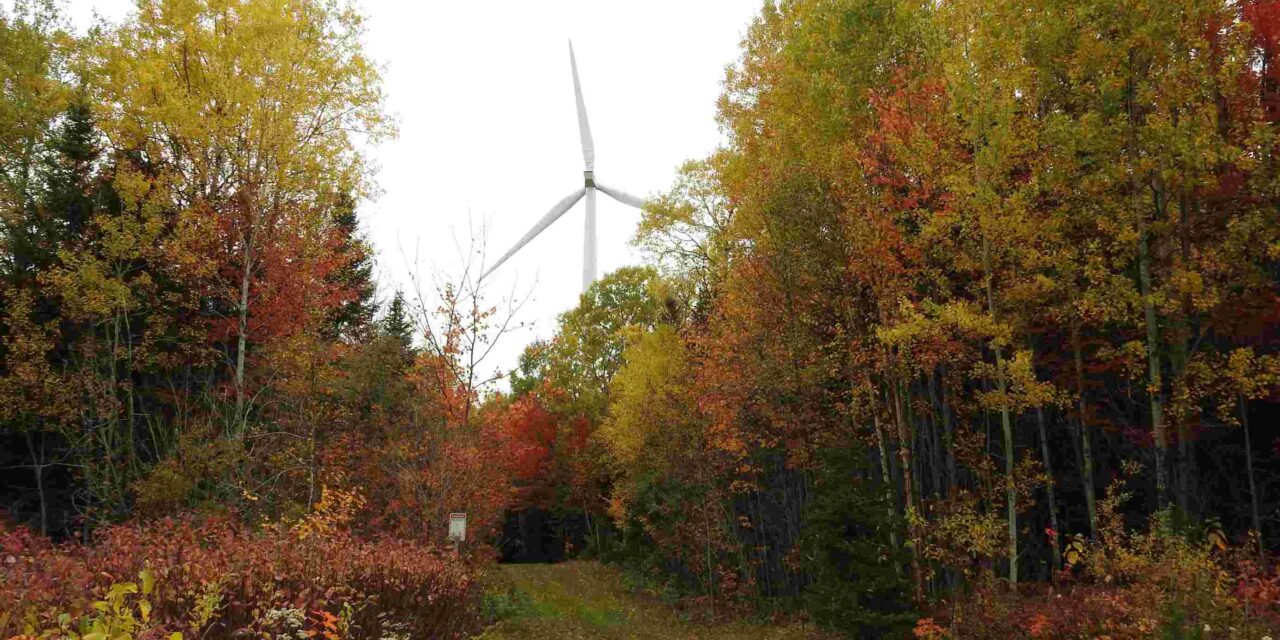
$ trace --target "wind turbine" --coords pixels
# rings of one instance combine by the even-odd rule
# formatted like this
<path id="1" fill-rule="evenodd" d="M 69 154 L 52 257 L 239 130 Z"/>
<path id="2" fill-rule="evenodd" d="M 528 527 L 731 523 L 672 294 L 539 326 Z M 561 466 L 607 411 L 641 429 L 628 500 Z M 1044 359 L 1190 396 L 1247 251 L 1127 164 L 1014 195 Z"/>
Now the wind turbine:
<path id="1" fill-rule="evenodd" d="M 481 275 L 481 279 L 485 278 L 568 211 L 585 196 L 586 202 L 586 213 L 584 231 L 584 251 L 582 273 L 582 287 L 584 292 L 596 278 L 597 257 L 596 190 L 600 191 L 621 203 L 637 208 L 643 208 L 643 199 L 606 185 L 594 177 L 594 148 L 571 40 L 569 48 L 577 109 L 577 114 L 584 159 L 584 186 L 559 201 L 509 250 Z"/>

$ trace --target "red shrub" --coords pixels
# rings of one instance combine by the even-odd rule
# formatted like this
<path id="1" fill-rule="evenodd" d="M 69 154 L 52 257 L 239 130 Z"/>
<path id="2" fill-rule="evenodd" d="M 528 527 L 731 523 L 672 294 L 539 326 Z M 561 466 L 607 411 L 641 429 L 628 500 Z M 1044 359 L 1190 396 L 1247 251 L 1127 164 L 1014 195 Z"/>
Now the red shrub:
<path id="1" fill-rule="evenodd" d="M 270 527 L 256 532 L 228 517 L 204 518 L 184 517 L 117 526 L 103 531 L 94 545 L 53 545 L 23 529 L 0 525 L 0 637 L 22 633 L 28 624 L 37 631 L 58 627 L 57 616 L 64 612 L 76 618 L 91 613 L 91 605 L 113 583 L 133 581 L 145 567 L 156 577 L 151 616 L 155 634 L 183 631 L 187 637 L 226 638 L 241 630 L 273 632 L 280 616 L 268 616 L 272 610 L 289 610 L 319 634 L 337 624 L 352 638 L 414 637 L 457 638 L 472 628 L 477 592 L 470 559 L 451 559 L 443 552 L 402 540 L 362 540 L 344 531 L 302 537 L 296 530 Z"/>

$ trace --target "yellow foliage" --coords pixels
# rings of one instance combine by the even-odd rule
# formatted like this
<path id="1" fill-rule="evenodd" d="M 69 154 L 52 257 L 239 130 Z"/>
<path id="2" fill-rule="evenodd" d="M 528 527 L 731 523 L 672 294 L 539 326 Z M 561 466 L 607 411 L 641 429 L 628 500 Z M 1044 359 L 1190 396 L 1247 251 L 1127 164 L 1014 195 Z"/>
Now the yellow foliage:
<path id="1" fill-rule="evenodd" d="M 687 442 L 690 404 L 684 399 L 688 391 L 689 368 L 686 349 L 682 340 L 672 327 L 664 325 L 635 339 L 624 353 L 624 365 L 613 378 L 611 385 L 611 408 L 609 417 L 599 430 L 599 434 L 615 459 L 625 468 L 639 464 L 651 445 L 662 448 Z M 656 464 L 670 459 L 664 456 L 653 456 Z"/>
<path id="2" fill-rule="evenodd" d="M 996 390 L 977 393 L 980 405 L 989 410 L 997 410 L 1007 408 L 1016 414 L 1032 408 L 1066 404 L 1072 401 L 1070 394 L 1048 382 L 1042 382 L 1037 379 L 1031 352 L 1026 350 L 1017 350 L 1011 358 L 1003 361 L 1007 387 L 1003 394 Z M 994 379 L 998 373 L 995 364 L 981 363 L 975 369 L 975 376 Z"/>
<path id="3" fill-rule="evenodd" d="M 113 583 L 101 599 L 90 604 L 94 613 L 77 620 L 65 612 L 57 617 L 59 626 L 54 629 L 38 630 L 29 626 L 22 637 L 39 638 L 55 637 L 70 640 L 132 640 L 141 636 L 152 628 L 151 612 L 152 606 L 150 599 L 156 584 L 155 575 L 145 568 L 138 576 L 139 582 Z M 167 636 L 167 640 L 182 640 L 184 634 L 175 632 Z"/>
<path id="4" fill-rule="evenodd" d="M 7 306 L 0 321 L 4 326 L 4 335 L 0 340 L 7 355 L 5 375 L 0 376 L 0 420 L 10 421 L 67 420 L 74 416 L 76 407 L 71 403 L 65 389 L 66 382 L 51 365 L 49 356 L 55 348 L 55 342 L 59 337 L 56 321 L 41 323 L 32 320 L 33 296 L 29 290 L 4 291 L 3 297 Z"/>
<path id="5" fill-rule="evenodd" d="M 346 491 L 322 486 L 319 501 L 313 506 L 313 510 L 292 525 L 293 532 L 300 540 L 315 536 L 327 536 L 344 529 L 351 523 L 357 513 L 365 505 L 364 498 L 356 491 Z"/>
<path id="6" fill-rule="evenodd" d="M 351 134 L 358 133 L 377 139 L 394 131 L 382 110 L 378 68 L 361 53 L 362 17 L 337 3 L 276 0 L 140 0 L 136 18 L 95 43 L 92 54 L 99 95 L 97 118 L 109 139 L 118 145 L 172 161 L 172 172 L 158 177 L 125 174 L 116 180 L 125 202 L 137 207 L 155 191 L 171 194 L 184 207 L 236 196 L 253 200 L 252 205 L 328 198 L 345 189 L 362 196 L 368 189 L 365 162 Z"/>
<path id="7" fill-rule="evenodd" d="M 938 562 L 942 566 L 958 571 L 967 576 L 972 576 L 980 567 L 980 562 L 995 560 L 1007 554 L 1005 542 L 1005 522 L 1001 513 L 996 510 L 979 511 L 975 500 L 962 499 L 941 507 L 943 511 L 923 530 L 927 533 L 922 556 Z"/>

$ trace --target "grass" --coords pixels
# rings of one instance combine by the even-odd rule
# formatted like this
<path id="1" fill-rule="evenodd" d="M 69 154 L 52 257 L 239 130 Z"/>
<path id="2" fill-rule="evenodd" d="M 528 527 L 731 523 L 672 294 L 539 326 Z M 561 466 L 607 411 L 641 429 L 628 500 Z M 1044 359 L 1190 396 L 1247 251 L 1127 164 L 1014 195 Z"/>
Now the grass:
<path id="1" fill-rule="evenodd" d="M 628 589 L 619 570 L 595 562 L 574 561 L 551 565 L 500 565 L 488 579 L 487 614 L 499 620 L 476 640 L 513 640 L 563 638 L 569 640 L 588 639 L 791 640 L 825 637 L 810 626 L 794 625 L 783 626 L 754 624 L 742 621 L 714 624 L 690 622 L 670 605 L 648 594 Z"/>

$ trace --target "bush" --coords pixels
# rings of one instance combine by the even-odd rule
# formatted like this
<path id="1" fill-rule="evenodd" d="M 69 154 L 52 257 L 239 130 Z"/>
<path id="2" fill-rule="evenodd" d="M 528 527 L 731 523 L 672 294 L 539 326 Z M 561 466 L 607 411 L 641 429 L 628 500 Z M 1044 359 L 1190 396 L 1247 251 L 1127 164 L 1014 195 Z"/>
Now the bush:
<path id="1" fill-rule="evenodd" d="M 148 586 L 146 623 L 123 637 L 158 638 L 181 632 L 188 638 L 226 638 L 245 633 L 267 637 L 420 638 L 462 637 L 477 624 L 478 588 L 473 579 L 473 562 L 465 558 L 451 559 L 442 551 L 401 540 L 359 538 L 344 529 L 269 526 L 255 531 L 231 517 L 181 517 L 116 526 L 102 531 L 93 545 L 54 545 L 25 529 L 0 524 L 0 638 L 20 634 L 75 638 L 64 629 L 93 622 L 101 611 L 100 603 L 115 594 L 124 608 L 131 607 L 129 583 L 146 574 Z"/>
<path id="2" fill-rule="evenodd" d="M 994 588 L 977 589 L 963 602 L 936 616 L 946 630 L 930 619 L 917 625 L 917 637 L 1010 638 L 1118 638 L 1260 639 L 1280 632 L 1280 579 L 1274 558 L 1259 565 L 1257 548 L 1246 545 L 1225 551 L 1213 549 L 1198 532 L 1178 531 L 1168 510 L 1156 513 L 1144 531 L 1126 531 L 1119 509 L 1127 498 L 1121 482 L 1115 482 L 1098 504 L 1099 540 L 1087 548 L 1079 574 L 1063 573 L 1056 589 L 1031 588 L 1020 595 L 1001 594 Z"/>

